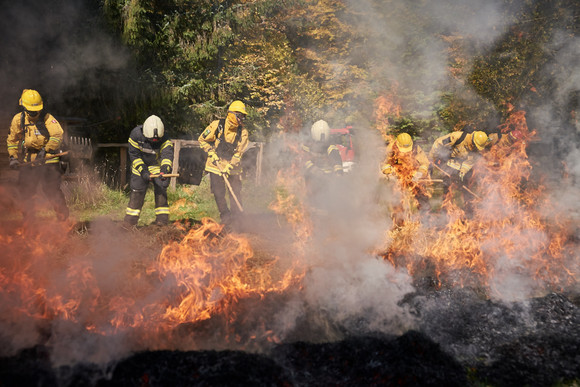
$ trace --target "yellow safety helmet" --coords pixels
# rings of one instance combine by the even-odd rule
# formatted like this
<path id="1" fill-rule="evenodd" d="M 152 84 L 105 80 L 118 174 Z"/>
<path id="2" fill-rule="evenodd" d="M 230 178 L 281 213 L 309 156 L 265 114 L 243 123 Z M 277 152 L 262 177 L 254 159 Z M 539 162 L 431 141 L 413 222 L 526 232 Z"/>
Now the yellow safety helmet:
<path id="1" fill-rule="evenodd" d="M 242 101 L 236 100 L 231 103 L 228 110 L 231 112 L 239 112 L 245 115 L 247 115 L 247 111 L 246 110 L 245 105 Z"/>
<path id="2" fill-rule="evenodd" d="M 400 133 L 396 138 L 396 143 L 398 148 L 400 152 L 405 153 L 412 151 L 413 145 L 413 141 L 411 136 L 407 133 Z"/>
<path id="3" fill-rule="evenodd" d="M 472 136 L 473 142 L 477 148 L 477 149 L 482 150 L 487 146 L 488 141 L 488 137 L 486 133 L 482 131 L 473 131 Z"/>
<path id="4" fill-rule="evenodd" d="M 43 108 L 43 102 L 41 97 L 39 93 L 35 90 L 28 89 L 24 89 L 22 95 L 20 99 L 19 104 L 29 111 L 41 111 Z"/>

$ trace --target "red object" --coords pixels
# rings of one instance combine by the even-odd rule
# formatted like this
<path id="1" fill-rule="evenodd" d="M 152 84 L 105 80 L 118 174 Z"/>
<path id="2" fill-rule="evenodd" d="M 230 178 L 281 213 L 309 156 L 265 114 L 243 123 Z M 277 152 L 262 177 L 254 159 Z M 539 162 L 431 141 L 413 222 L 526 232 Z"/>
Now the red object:
<path id="1" fill-rule="evenodd" d="M 343 163 L 348 162 L 352 163 L 355 159 L 355 150 L 353 136 L 354 138 L 354 130 L 351 125 L 346 127 L 338 129 L 330 129 L 330 133 L 331 143 L 337 146 L 341 156 Z"/>

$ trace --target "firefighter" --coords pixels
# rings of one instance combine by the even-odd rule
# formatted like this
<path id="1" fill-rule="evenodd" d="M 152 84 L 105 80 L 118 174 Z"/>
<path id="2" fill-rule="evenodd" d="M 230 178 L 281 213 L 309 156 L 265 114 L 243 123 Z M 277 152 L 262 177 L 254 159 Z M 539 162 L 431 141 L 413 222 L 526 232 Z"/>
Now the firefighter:
<path id="1" fill-rule="evenodd" d="M 445 197 L 448 193 L 451 185 L 455 182 L 460 183 L 466 192 L 468 189 L 473 197 L 473 193 L 465 184 L 469 184 L 473 172 L 472 168 L 483 152 L 490 144 L 489 139 L 486 133 L 482 131 L 474 131 L 470 133 L 467 131 L 455 131 L 436 139 L 429 153 L 429 158 L 431 162 L 443 175 L 443 193 Z M 466 209 L 470 210 L 470 205 L 471 201 L 464 196 L 464 201 L 467 205 Z"/>
<path id="2" fill-rule="evenodd" d="M 30 219 L 34 213 L 34 200 L 30 200 L 36 192 L 39 183 L 42 187 L 44 193 L 51 202 L 59 220 L 63 221 L 68 218 L 69 212 L 61 186 L 61 177 L 62 173 L 59 154 L 63 137 L 63 129 L 57 120 L 50 114 L 43 111 L 44 107 L 42 98 L 36 90 L 25 89 L 22 94 L 19 103 L 23 110 L 13 117 L 7 139 L 7 145 L 10 169 L 19 169 L 18 188 L 22 205 L 21 209 L 25 220 Z"/>
<path id="3" fill-rule="evenodd" d="M 125 224 L 132 226 L 137 225 L 145 198 L 146 192 L 150 182 L 154 185 L 155 212 L 156 218 L 153 224 L 160 226 L 167 225 L 169 220 L 169 211 L 167 195 L 167 189 L 169 185 L 170 179 L 163 176 L 171 173 L 173 167 L 174 149 L 172 142 L 167 138 L 162 120 L 158 116 L 150 115 L 142 125 L 138 125 L 131 131 L 129 139 L 129 158 L 131 165 L 130 189 L 130 197 L 124 220 Z"/>
<path id="4" fill-rule="evenodd" d="M 305 176 L 307 180 L 311 179 L 316 176 L 342 175 L 343 171 L 342 160 L 340 153 L 337 146 L 330 143 L 330 128 L 327 122 L 323 120 L 319 120 L 311 126 L 310 135 L 310 143 L 301 145 L 304 156 L 304 168 Z"/>
<path id="5" fill-rule="evenodd" d="M 396 178 L 402 188 L 408 189 L 416 200 L 418 208 L 422 211 L 428 211 L 432 208 L 428 200 L 431 196 L 430 185 L 425 181 L 430 179 L 429 172 L 429 160 L 426 154 L 420 146 L 414 142 L 411 136 L 407 133 L 400 133 L 395 140 L 389 143 L 386 150 L 386 158 L 382 166 L 381 171 L 388 179 L 392 178 Z"/>
<path id="6" fill-rule="evenodd" d="M 329 199 L 329 193 L 334 192 L 333 198 L 344 189 L 339 184 L 345 184 L 335 177 L 343 175 L 343 170 L 342 159 L 338 147 L 330 142 L 330 128 L 327 122 L 323 120 L 320 120 L 311 125 L 309 139 L 302 146 L 301 159 L 304 177 L 307 193 L 307 199 L 312 209 L 320 215 L 333 211 L 333 201 Z M 335 200 L 336 204 L 341 200 Z"/>
<path id="7" fill-rule="evenodd" d="M 213 193 L 222 223 L 229 224 L 243 212 L 241 195 L 242 187 L 242 170 L 241 159 L 249 143 L 249 135 L 244 123 L 247 113 L 245 105 L 242 101 L 236 100 L 229 106 L 226 118 L 219 119 L 210 123 L 199 137 L 200 146 L 208 154 L 204 170 L 209 173 L 211 192 Z M 226 199 L 226 185 L 228 185 L 230 202 L 229 208 Z"/>

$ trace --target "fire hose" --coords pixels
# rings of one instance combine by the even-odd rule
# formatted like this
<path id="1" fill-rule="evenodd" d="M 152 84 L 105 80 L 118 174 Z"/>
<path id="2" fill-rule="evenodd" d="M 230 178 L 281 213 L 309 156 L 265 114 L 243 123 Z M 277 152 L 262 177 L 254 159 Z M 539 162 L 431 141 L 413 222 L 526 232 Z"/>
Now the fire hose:
<path id="1" fill-rule="evenodd" d="M 432 165 L 449 178 L 451 178 L 451 175 L 445 171 L 437 165 L 435 163 L 431 162 L 431 166 Z M 482 198 L 464 185 L 462 185 L 462 188 L 472 195 L 478 199 L 480 199 Z"/>

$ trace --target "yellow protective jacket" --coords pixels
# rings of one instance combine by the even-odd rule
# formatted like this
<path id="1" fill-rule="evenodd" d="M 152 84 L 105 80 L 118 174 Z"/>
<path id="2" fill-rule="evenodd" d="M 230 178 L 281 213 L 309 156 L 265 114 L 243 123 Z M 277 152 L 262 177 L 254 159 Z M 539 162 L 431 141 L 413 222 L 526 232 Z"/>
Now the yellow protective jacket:
<path id="1" fill-rule="evenodd" d="M 243 154 L 247 148 L 249 143 L 249 136 L 248 132 L 245 128 L 238 126 L 237 121 L 234 114 L 228 113 L 227 119 L 216 120 L 209 124 L 198 139 L 201 148 L 207 153 L 215 152 L 219 156 L 220 160 L 219 166 L 215 164 L 210 156 L 208 156 L 205 167 L 205 171 L 212 173 L 219 174 L 229 162 L 233 167 L 230 175 L 236 175 L 242 173 L 241 159 Z"/>
<path id="2" fill-rule="evenodd" d="M 384 171 L 388 171 L 390 169 L 410 169 L 409 177 L 412 177 L 414 172 L 421 172 L 425 178 L 428 178 L 429 164 L 429 160 L 426 154 L 420 146 L 416 144 L 413 144 L 412 152 L 404 153 L 399 152 L 395 141 L 388 143 L 386 151 L 386 158 L 381 169 Z"/>
<path id="3" fill-rule="evenodd" d="M 15 115 L 11 122 L 9 133 L 7 140 L 7 146 L 9 157 L 13 157 L 18 159 L 22 162 L 29 162 L 35 160 L 39 151 L 43 148 L 49 153 L 58 153 L 63 139 L 63 130 L 60 124 L 49 112 L 33 119 L 23 112 Z M 58 157 L 46 159 L 46 164 L 57 163 L 61 160 Z"/>
<path id="4" fill-rule="evenodd" d="M 489 139 L 492 146 L 497 145 L 503 147 L 511 147 L 516 141 L 511 135 L 510 137 L 510 133 L 492 133 L 490 134 L 489 135 Z"/>
<path id="5" fill-rule="evenodd" d="M 459 170 L 461 174 L 464 174 L 472 168 L 480 154 L 479 151 L 473 142 L 473 137 L 472 133 L 467 133 L 461 141 L 464 132 L 460 131 L 456 131 L 438 138 L 434 143 L 429 154 L 429 159 L 436 164 L 442 162 L 446 162 L 451 168 Z"/>

